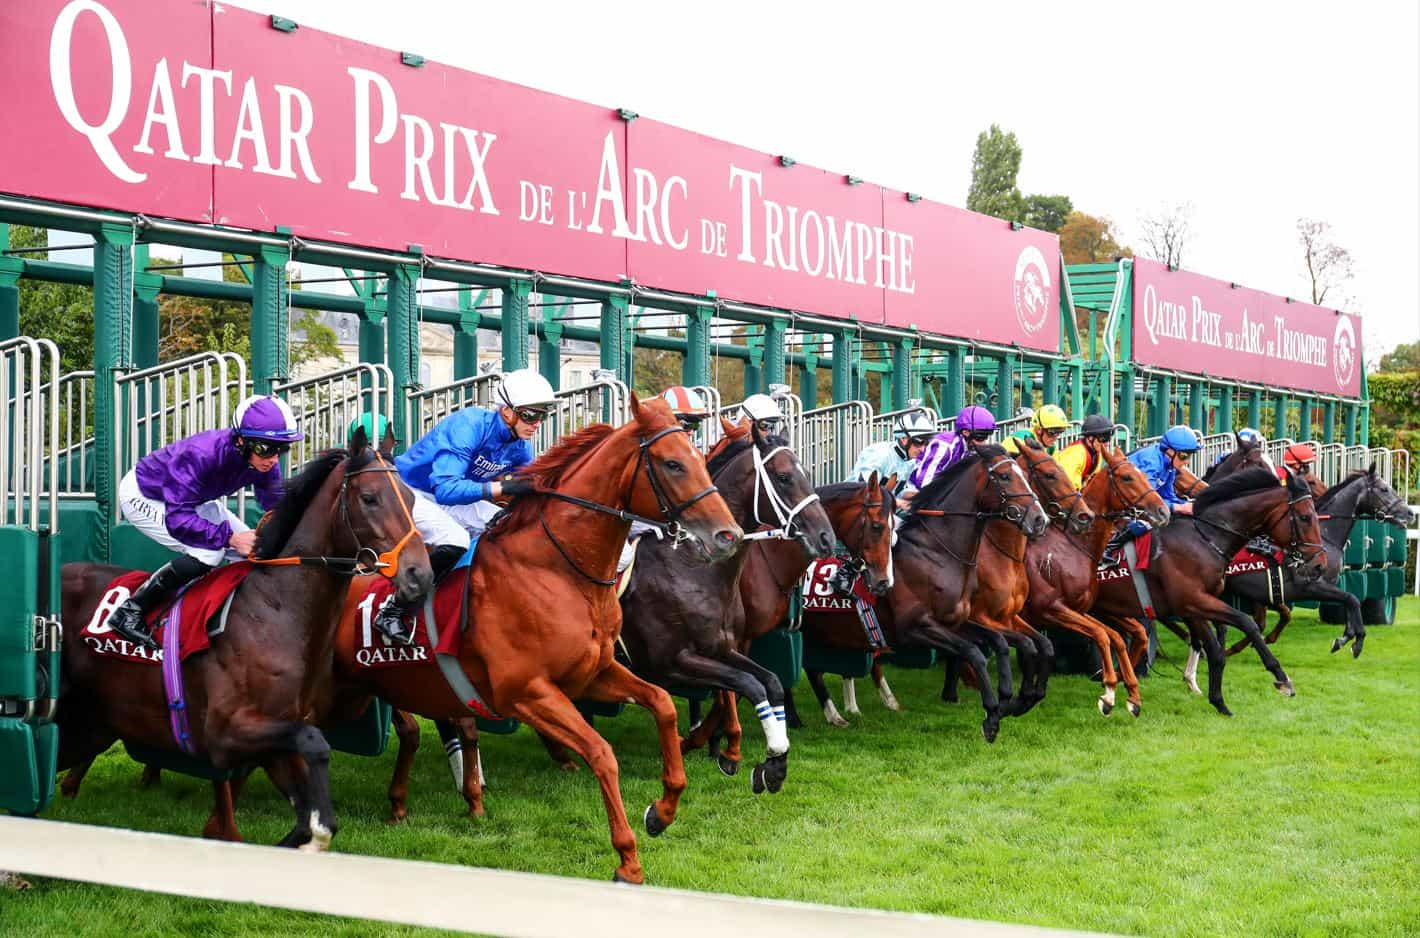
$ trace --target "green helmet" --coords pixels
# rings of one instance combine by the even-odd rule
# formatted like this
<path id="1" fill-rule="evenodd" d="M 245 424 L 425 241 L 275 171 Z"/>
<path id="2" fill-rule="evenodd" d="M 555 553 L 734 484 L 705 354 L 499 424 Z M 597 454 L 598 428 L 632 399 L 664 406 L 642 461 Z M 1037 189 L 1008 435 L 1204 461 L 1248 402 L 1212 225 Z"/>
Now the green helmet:
<path id="1" fill-rule="evenodd" d="M 365 412 L 351 422 L 349 426 L 348 436 L 353 437 L 358 429 L 364 429 L 368 442 L 377 443 L 383 439 L 389 427 L 389 419 L 382 415 L 369 412 Z"/>

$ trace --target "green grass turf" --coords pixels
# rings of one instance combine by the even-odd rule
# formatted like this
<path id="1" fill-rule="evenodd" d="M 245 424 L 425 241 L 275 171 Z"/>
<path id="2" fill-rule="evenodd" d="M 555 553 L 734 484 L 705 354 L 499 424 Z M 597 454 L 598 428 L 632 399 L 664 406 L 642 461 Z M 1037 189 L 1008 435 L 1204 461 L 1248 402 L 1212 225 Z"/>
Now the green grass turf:
<path id="1" fill-rule="evenodd" d="M 1045 703 L 1025 717 L 1006 721 L 995 746 L 982 742 L 976 699 L 950 707 L 939 702 L 940 671 L 888 671 L 904 713 L 886 712 L 867 683 L 859 684 L 864 714 L 847 730 L 825 726 L 802 683 L 797 694 L 810 726 L 793 734 L 788 783 L 779 795 L 751 795 L 747 772 L 725 779 L 702 754 L 688 758 L 689 787 L 677 823 L 658 841 L 637 831 L 648 882 L 674 887 L 1149 935 L 1399 935 L 1420 933 L 1420 756 L 1420 599 L 1404 599 L 1396 627 L 1373 627 L 1362 659 L 1327 653 L 1337 628 L 1302 610 L 1276 648 L 1298 690 L 1296 699 L 1282 699 L 1253 652 L 1230 659 L 1225 691 L 1236 716 L 1228 720 L 1185 690 L 1177 669 L 1185 648 L 1168 634 L 1162 647 L 1170 660 L 1143 682 L 1144 712 L 1136 721 L 1121 708 L 1106 720 L 1094 708 L 1098 685 L 1080 676 L 1058 676 Z M 588 772 L 556 771 L 531 733 L 484 738 L 488 819 L 466 820 L 431 725 L 415 767 L 409 823 L 393 828 L 384 823 L 392 751 L 376 761 L 336 754 L 333 769 L 340 851 L 608 879 L 615 865 L 597 787 Z M 317 928 L 330 936 L 404 934 L 414 930 L 42 879 L 27 893 L 0 893 L 0 934 L 31 936 L 286 934 Z M 55 802 L 48 818 L 190 835 L 200 830 L 210 800 L 206 784 L 168 773 L 157 791 L 137 788 L 138 767 L 116 748 L 96 764 L 77 800 Z M 659 769 L 649 715 L 630 712 L 597 723 L 616 749 L 628 811 L 636 818 L 658 792 Z M 237 814 L 247 839 L 272 844 L 292 823 L 287 805 L 264 779 L 253 783 Z M 763 738 L 746 710 L 746 755 L 762 756 Z"/>

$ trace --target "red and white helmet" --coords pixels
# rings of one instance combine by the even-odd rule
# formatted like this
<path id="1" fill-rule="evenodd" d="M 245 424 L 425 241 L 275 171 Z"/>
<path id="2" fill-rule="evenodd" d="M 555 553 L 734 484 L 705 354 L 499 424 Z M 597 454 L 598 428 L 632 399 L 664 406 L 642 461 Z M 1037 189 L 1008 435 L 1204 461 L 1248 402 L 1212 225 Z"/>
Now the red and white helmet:
<path id="1" fill-rule="evenodd" d="M 669 388 L 660 395 L 670 406 L 672 411 L 677 418 L 702 418 L 708 415 L 709 411 L 701 392 L 685 386 L 677 385 Z"/>

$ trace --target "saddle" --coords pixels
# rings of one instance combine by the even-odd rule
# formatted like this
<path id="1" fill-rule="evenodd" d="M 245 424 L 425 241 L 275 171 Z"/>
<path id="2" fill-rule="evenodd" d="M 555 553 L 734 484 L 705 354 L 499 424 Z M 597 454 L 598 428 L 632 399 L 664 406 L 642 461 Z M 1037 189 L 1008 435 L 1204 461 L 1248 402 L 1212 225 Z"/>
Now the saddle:
<path id="1" fill-rule="evenodd" d="M 96 654 L 161 665 L 166 644 L 168 626 L 176 608 L 179 625 L 178 643 L 181 661 L 209 648 L 211 639 L 225 631 L 228 615 L 237 590 L 253 567 L 249 562 L 243 561 L 220 567 L 192 582 L 150 612 L 145 619 L 160 646 L 159 650 L 149 650 L 120 637 L 106 624 L 110 614 L 130 596 L 150 575 L 144 571 L 130 571 L 119 575 L 109 582 L 91 619 L 81 631 L 80 637 Z"/>
<path id="2" fill-rule="evenodd" d="M 1133 572 L 1129 564 L 1128 553 L 1122 545 L 1118 551 L 1108 552 L 1103 556 L 1097 569 L 1097 579 L 1101 582 L 1126 578 Z M 1154 555 L 1153 531 L 1151 530 L 1140 535 L 1132 541 L 1137 559 L 1136 569 L 1141 572 L 1147 570 Z"/>
<path id="3" fill-rule="evenodd" d="M 832 557 L 814 561 L 802 577 L 798 594 L 802 601 L 801 609 L 796 610 L 792 601 L 790 631 L 796 631 L 800 622 L 794 621 L 794 613 L 811 612 L 856 612 L 872 649 L 884 649 L 887 644 L 875 610 L 876 598 L 868 589 L 862 577 L 857 574 L 852 556 L 839 554 Z M 850 586 L 845 592 L 842 587 L 845 578 Z"/>

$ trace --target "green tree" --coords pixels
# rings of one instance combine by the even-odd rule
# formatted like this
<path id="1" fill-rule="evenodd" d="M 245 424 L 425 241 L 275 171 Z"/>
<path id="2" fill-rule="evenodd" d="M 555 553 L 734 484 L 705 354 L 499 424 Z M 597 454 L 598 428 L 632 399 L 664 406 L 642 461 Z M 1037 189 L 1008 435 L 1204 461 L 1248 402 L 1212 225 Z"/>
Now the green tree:
<path id="1" fill-rule="evenodd" d="M 80 285 L 44 282 L 26 278 L 19 282 L 20 328 L 22 334 L 54 340 L 60 351 L 62 372 L 91 369 L 93 360 L 93 295 L 90 287 Z M 15 249 L 46 247 L 47 237 L 45 229 L 25 226 L 12 226 L 10 230 L 11 247 Z M 21 254 L 27 259 L 45 260 L 47 253 Z"/>
<path id="2" fill-rule="evenodd" d="M 1059 231 L 1061 248 L 1066 264 L 1074 264 L 1107 261 L 1120 256 L 1133 256 L 1133 251 L 1129 247 L 1120 245 L 1113 229 L 1113 223 L 1109 218 L 1092 216 L 1078 211 L 1072 211 Z"/>
<path id="3" fill-rule="evenodd" d="M 1420 341 L 1397 345 L 1391 352 L 1382 355 L 1379 364 L 1380 373 L 1401 372 L 1420 372 Z"/>
<path id="4" fill-rule="evenodd" d="M 1058 233 L 1073 210 L 1072 200 L 1067 196 L 1059 195 L 1030 194 L 1024 198 L 1024 214 L 1022 220 L 1027 226 L 1050 232 Z"/>
<path id="5" fill-rule="evenodd" d="M 1021 220 L 1025 210 L 1025 201 L 1016 183 L 1022 157 L 1022 151 L 1014 132 L 1003 131 L 998 125 L 994 124 L 978 135 L 972 163 L 972 180 L 967 200 L 967 209 L 1006 220 Z"/>

